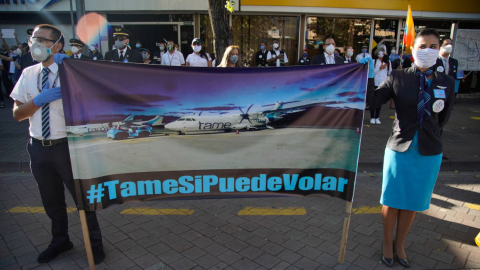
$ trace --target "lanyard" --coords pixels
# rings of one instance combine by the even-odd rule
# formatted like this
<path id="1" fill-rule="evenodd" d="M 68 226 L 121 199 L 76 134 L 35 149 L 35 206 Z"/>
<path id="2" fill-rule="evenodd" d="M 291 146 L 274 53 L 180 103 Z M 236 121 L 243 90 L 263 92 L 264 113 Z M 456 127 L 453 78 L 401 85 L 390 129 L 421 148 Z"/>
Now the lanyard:
<path id="1" fill-rule="evenodd" d="M 170 60 L 169 64 L 171 67 L 172 60 L 173 62 L 175 51 L 172 55 L 168 52 L 167 51 L 168 57 Z"/>
<path id="2" fill-rule="evenodd" d="M 38 83 L 41 82 L 41 78 L 40 75 L 42 75 L 43 71 L 42 73 L 43 68 L 42 68 L 37 77 L 37 88 L 40 94 L 42 91 L 43 90 L 39 88 L 41 87 L 38 87 Z M 57 74 L 55 78 L 52 86 L 50 87 L 53 88 L 54 88 L 59 75 L 59 71 L 57 71 Z"/>

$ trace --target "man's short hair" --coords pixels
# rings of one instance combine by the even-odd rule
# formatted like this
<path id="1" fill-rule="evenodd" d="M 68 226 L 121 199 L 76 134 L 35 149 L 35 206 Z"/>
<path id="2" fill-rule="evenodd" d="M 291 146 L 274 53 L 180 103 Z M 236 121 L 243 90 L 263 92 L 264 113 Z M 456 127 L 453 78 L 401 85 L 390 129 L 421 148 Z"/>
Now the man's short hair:
<path id="1" fill-rule="evenodd" d="M 278 39 L 274 39 L 272 42 L 273 44 L 276 40 L 278 44 Z"/>
<path id="2" fill-rule="evenodd" d="M 415 38 L 414 43 L 415 44 L 417 38 L 423 36 L 427 36 L 432 35 L 438 38 L 440 44 L 440 36 L 438 32 L 434 29 L 430 28 L 426 28 L 424 29 L 423 29 L 417 34 Z"/>
<path id="3" fill-rule="evenodd" d="M 327 39 L 333 39 L 335 41 L 333 37 L 326 37 L 324 40 L 324 45 L 326 43 Z"/>
<path id="4" fill-rule="evenodd" d="M 35 27 L 35 29 L 50 29 L 51 31 L 51 36 L 55 43 L 58 39 L 59 40 L 58 42 L 62 44 L 62 48 L 61 46 L 60 50 L 64 49 L 63 48 L 65 43 L 63 34 L 62 33 L 58 28 L 52 25 L 46 24 L 40 24 Z M 60 37 L 60 41 L 59 39 Z"/>
<path id="5" fill-rule="evenodd" d="M 347 49 L 351 48 L 353 49 L 353 46 L 351 45 L 347 45 L 349 46 L 345 46 L 345 50 L 349 50 Z"/>

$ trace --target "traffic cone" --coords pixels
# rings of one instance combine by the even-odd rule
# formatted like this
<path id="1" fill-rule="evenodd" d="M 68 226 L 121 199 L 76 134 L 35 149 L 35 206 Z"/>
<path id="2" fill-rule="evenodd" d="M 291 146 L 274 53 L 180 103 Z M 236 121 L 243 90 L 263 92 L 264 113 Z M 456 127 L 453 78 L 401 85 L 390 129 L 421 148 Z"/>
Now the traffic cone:
<path id="1" fill-rule="evenodd" d="M 239 130 L 237 128 L 236 133 L 237 134 L 239 134 Z"/>

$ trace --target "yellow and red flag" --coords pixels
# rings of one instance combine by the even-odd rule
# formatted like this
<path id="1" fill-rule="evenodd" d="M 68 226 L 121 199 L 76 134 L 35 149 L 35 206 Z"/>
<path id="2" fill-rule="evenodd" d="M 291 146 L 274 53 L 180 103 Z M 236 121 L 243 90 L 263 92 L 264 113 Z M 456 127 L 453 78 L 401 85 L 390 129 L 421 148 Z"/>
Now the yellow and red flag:
<path id="1" fill-rule="evenodd" d="M 404 35 L 403 39 L 404 53 L 405 57 L 410 57 L 413 63 L 413 59 L 412 52 L 414 41 L 416 35 L 415 33 L 415 29 L 410 5 L 408 5 L 408 12 L 405 25 Z"/>

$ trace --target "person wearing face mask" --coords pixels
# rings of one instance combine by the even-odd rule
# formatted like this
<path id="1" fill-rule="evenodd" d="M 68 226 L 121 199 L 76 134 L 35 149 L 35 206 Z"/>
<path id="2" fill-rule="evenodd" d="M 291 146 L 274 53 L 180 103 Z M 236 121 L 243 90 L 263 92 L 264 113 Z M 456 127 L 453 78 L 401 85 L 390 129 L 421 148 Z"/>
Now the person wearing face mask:
<path id="1" fill-rule="evenodd" d="M 368 57 L 372 58 L 372 57 L 368 52 L 368 45 L 363 45 L 361 48 L 361 53 L 359 53 L 356 57 L 356 61 L 359 62 L 363 58 L 368 58 Z"/>
<path id="2" fill-rule="evenodd" d="M 454 79 L 441 72 L 435 72 L 434 67 L 438 56 L 440 45 L 438 32 L 433 29 L 423 29 L 415 38 L 412 51 L 415 61 L 413 66 L 409 68 L 393 70 L 390 76 L 374 91 L 367 90 L 367 104 L 370 109 L 374 109 L 393 98 L 395 102 L 396 116 L 393 125 L 393 129 L 387 144 L 384 159 L 382 193 L 380 202 L 383 206 L 382 210 L 383 232 L 382 261 L 389 267 L 393 266 L 395 252 L 398 263 L 405 267 L 410 267 L 404 248 L 404 243 L 415 217 L 416 212 L 429 209 L 432 194 L 441 165 L 443 148 L 441 136 L 442 130 L 448 122 L 454 102 Z M 393 231 L 397 224 L 395 239 L 393 239 Z"/>
<path id="3" fill-rule="evenodd" d="M 238 46 L 233 45 L 228 47 L 227 47 L 222 58 L 222 60 L 218 67 L 243 67 L 243 65 L 241 64 L 239 52 L 240 50 Z"/>
<path id="4" fill-rule="evenodd" d="M 273 49 L 267 53 L 267 61 L 270 67 L 271 66 L 276 66 L 278 67 L 282 66 L 286 66 L 288 62 L 288 60 L 287 56 L 283 50 L 279 49 L 279 43 L 277 39 L 273 40 Z"/>
<path id="5" fill-rule="evenodd" d="M 83 53 L 83 48 L 85 45 L 83 42 L 77 39 L 73 39 L 73 38 L 69 40 L 70 42 L 70 46 L 71 46 L 70 50 L 72 53 L 72 54 L 71 58 L 76 59 L 91 59 L 90 57 L 84 54 Z"/>
<path id="6" fill-rule="evenodd" d="M 453 50 L 452 41 L 450 38 L 444 38 L 441 46 L 439 56 L 436 63 L 435 68 L 436 72 L 442 72 L 446 74 L 455 79 L 455 96 L 457 95 L 460 83 L 460 80 L 457 78 L 458 60 L 451 57 L 450 56 Z"/>
<path id="7" fill-rule="evenodd" d="M 167 51 L 166 44 L 164 42 L 160 42 L 155 44 L 159 47 L 159 50 L 155 51 L 154 56 L 154 62 L 157 64 L 161 64 L 162 57 Z"/>
<path id="8" fill-rule="evenodd" d="M 398 55 L 395 47 L 392 47 L 390 52 L 391 52 L 389 59 L 392 62 L 396 61 L 395 60 L 400 58 L 400 56 Z"/>
<path id="9" fill-rule="evenodd" d="M 91 43 L 89 47 L 90 51 L 89 53 L 89 57 L 94 60 L 103 60 L 103 56 L 98 50 L 98 43 Z"/>
<path id="10" fill-rule="evenodd" d="M 58 54 L 62 49 L 65 43 L 63 35 L 58 28 L 51 25 L 43 24 L 35 27 L 33 34 L 29 41 L 32 56 L 39 64 L 28 67 L 23 72 L 18 82 L 10 96 L 14 99 L 13 116 L 17 121 L 29 120 L 29 133 L 30 137 L 27 147 L 30 158 L 30 168 L 38 186 L 42 201 L 47 215 L 51 220 L 51 229 L 52 239 L 50 244 L 37 258 L 38 263 L 46 263 L 52 260 L 60 254 L 73 249 L 73 244 L 70 240 L 68 232 L 69 227 L 64 194 L 64 186 L 66 186 L 77 205 L 77 199 L 70 158 L 61 93 L 61 88 L 59 74 L 59 67 L 55 59 L 58 55 L 61 60 L 70 57 L 64 54 Z M 85 211 L 92 247 L 94 262 L 98 264 L 104 260 L 105 254 L 103 250 L 102 237 L 95 211 Z"/>
<path id="11" fill-rule="evenodd" d="M 135 47 L 139 52 L 143 47 L 142 42 L 141 41 L 137 41 Z"/>
<path id="12" fill-rule="evenodd" d="M 337 64 L 343 64 L 344 62 L 343 58 L 339 56 L 334 56 L 335 50 L 335 40 L 332 38 L 326 38 L 323 45 L 324 53 L 322 53 L 313 57 L 312 60 L 311 64 L 314 65 Z"/>
<path id="13" fill-rule="evenodd" d="M 10 69 L 14 68 L 13 69 L 13 73 L 10 73 L 10 78 L 13 85 L 14 86 L 18 80 L 21 74 L 23 69 L 22 66 L 22 56 L 29 53 L 28 52 L 28 44 L 21 42 L 16 49 L 11 51 L 11 56 L 5 56 L 0 54 L 0 58 L 5 61 L 9 61 L 10 63 Z M 7 96 L 10 95 L 11 91 L 14 87 L 10 88 L 7 91 Z M 28 58 L 24 57 L 25 61 L 25 65 L 28 64 Z"/>
<path id="14" fill-rule="evenodd" d="M 134 63 L 144 63 L 141 53 L 136 50 L 133 50 L 128 47 L 129 42 L 130 32 L 126 29 L 122 27 L 114 27 L 113 37 L 115 41 L 115 45 L 117 49 L 106 52 L 104 59 L 110 61 L 117 61 L 127 63 L 131 62 Z"/>
<path id="15" fill-rule="evenodd" d="M 301 58 L 299 59 L 297 65 L 310 65 L 310 59 L 308 58 L 308 54 L 307 50 L 303 50 Z"/>
<path id="16" fill-rule="evenodd" d="M 212 67 L 212 60 L 209 54 L 204 52 L 202 49 L 202 44 L 200 39 L 195 37 L 192 41 L 192 48 L 194 52 L 191 54 L 187 56 L 186 62 L 186 66 L 211 67 Z"/>
<path id="17" fill-rule="evenodd" d="M 150 51 L 148 49 L 144 48 L 140 48 L 139 51 L 142 55 L 142 57 L 144 60 L 144 64 L 155 64 L 152 62 L 154 61 L 150 59 Z"/>
<path id="18" fill-rule="evenodd" d="M 167 48 L 168 52 L 166 52 L 162 57 L 161 65 L 174 66 L 184 66 L 185 64 L 185 60 L 182 53 L 178 51 L 175 50 L 174 44 L 173 40 L 168 40 L 167 44 Z"/>
<path id="19" fill-rule="evenodd" d="M 352 46 L 347 46 L 345 49 L 346 52 L 344 58 L 344 63 L 355 63 L 357 62 L 355 58 L 353 58 L 354 52 L 354 50 Z"/>
<path id="20" fill-rule="evenodd" d="M 392 70 L 391 64 L 389 60 L 387 55 L 385 55 L 384 48 L 379 48 L 375 53 L 376 57 L 374 59 L 374 83 L 375 89 L 385 80 Z M 381 105 L 375 109 L 370 111 L 371 117 L 370 124 L 381 124 L 379 117 L 381 109 Z"/>
<path id="21" fill-rule="evenodd" d="M 268 56 L 268 52 L 266 48 L 266 43 L 264 42 L 263 41 L 260 45 L 260 50 L 256 52 L 255 59 L 255 66 L 258 67 L 264 67 L 268 66 L 267 58 Z"/>

